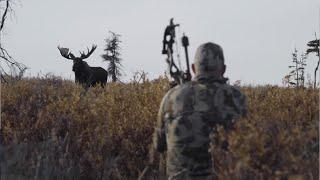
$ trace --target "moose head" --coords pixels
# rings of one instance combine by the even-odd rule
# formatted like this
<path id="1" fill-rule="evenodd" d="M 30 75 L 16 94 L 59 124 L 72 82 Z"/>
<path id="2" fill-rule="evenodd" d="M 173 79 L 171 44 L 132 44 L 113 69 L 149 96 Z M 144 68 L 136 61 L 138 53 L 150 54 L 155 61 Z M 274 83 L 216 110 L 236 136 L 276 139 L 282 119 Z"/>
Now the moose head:
<path id="1" fill-rule="evenodd" d="M 65 48 L 58 46 L 60 53 L 64 58 L 68 59 L 73 60 L 73 66 L 72 70 L 74 71 L 75 75 L 75 82 L 81 84 L 86 87 L 94 86 L 98 83 L 99 83 L 103 86 L 107 83 L 108 73 L 106 70 L 100 67 L 93 67 L 89 66 L 87 62 L 83 61 L 83 60 L 87 58 L 94 52 L 97 47 L 96 45 L 93 45 L 91 49 L 92 50 L 87 49 L 88 53 L 82 52 L 80 52 L 80 57 L 76 57 L 74 54 L 69 51 L 69 48 Z"/>

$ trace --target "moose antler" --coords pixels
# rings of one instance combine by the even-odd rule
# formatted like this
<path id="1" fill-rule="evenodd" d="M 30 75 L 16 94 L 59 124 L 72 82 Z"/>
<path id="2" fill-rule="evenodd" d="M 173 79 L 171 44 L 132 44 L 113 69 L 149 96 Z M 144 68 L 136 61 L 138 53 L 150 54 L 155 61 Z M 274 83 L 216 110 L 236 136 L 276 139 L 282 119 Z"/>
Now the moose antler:
<path id="1" fill-rule="evenodd" d="M 73 59 L 71 60 L 75 59 L 75 57 L 70 51 L 69 53 L 69 48 L 65 48 L 58 46 L 58 48 L 60 52 L 60 54 L 64 57 L 68 59 Z"/>
<path id="2" fill-rule="evenodd" d="M 95 50 L 97 47 L 97 45 L 93 45 L 91 50 L 90 51 L 88 47 L 87 50 L 88 51 L 86 55 L 85 52 L 80 52 L 80 56 L 81 54 L 80 58 L 83 59 L 85 59 L 89 57 Z"/>

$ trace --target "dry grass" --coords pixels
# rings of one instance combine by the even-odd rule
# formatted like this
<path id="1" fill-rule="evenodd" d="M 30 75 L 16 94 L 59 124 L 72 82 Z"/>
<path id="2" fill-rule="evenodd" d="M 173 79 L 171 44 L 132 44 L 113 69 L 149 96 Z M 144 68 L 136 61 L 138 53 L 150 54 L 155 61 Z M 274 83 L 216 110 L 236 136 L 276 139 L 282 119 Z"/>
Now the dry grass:
<path id="1" fill-rule="evenodd" d="M 62 80 L 56 77 L 49 77 L 41 79 L 26 79 L 10 84 L 2 84 L 2 94 L 1 98 L 2 108 L 2 127 L 3 145 L 0 149 L 1 171 L 1 176 L 6 178 L 27 177 L 33 179 L 55 178 L 60 179 L 119 179 L 136 178 L 143 169 L 147 160 L 148 148 L 150 144 L 159 104 L 168 87 L 168 80 L 164 78 L 151 82 L 145 79 L 142 83 L 138 83 L 134 80 L 127 84 L 110 84 L 104 89 L 98 87 L 92 88 L 85 94 L 82 88 L 69 81 Z M 300 177 L 310 179 L 317 179 L 319 175 L 318 163 L 319 141 L 319 101 L 318 92 L 309 88 L 303 89 L 283 88 L 268 86 L 261 87 L 243 87 L 242 90 L 248 95 L 249 113 L 248 117 L 239 121 L 233 131 L 227 132 L 220 127 L 214 141 L 214 171 L 219 179 L 236 179 L 283 178 Z M 228 150 L 223 150 L 221 146 L 226 139 L 229 143 Z"/>

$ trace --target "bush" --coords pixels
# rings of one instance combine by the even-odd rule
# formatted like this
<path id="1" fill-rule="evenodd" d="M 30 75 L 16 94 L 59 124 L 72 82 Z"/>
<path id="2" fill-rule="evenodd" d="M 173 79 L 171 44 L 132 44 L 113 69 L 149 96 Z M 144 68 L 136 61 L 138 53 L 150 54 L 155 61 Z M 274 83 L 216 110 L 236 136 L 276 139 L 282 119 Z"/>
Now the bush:
<path id="1" fill-rule="evenodd" d="M 133 80 L 129 83 L 109 83 L 105 89 L 100 87 L 90 88 L 86 93 L 81 87 L 69 81 L 54 77 L 42 78 L 24 79 L 13 84 L 2 84 L 1 106 L 2 130 L 3 141 L 0 150 L 2 155 L 1 159 L 1 176 L 9 178 L 26 177 L 33 179 L 55 178 L 60 179 L 121 179 L 136 178 L 143 169 L 147 161 L 151 138 L 156 121 L 156 117 L 161 100 L 168 88 L 168 79 L 160 78 L 152 82 L 144 78 L 142 82 Z M 214 167 L 214 174 L 220 179 L 237 179 L 280 178 L 301 177 L 314 179 L 319 176 L 318 165 L 319 138 L 318 129 L 319 125 L 318 92 L 310 88 L 302 89 L 285 88 L 269 86 L 259 87 L 241 87 L 248 97 L 249 113 L 247 118 L 238 121 L 234 130 L 226 133 L 223 128 L 218 127 L 213 147 Z M 223 148 L 227 141 L 228 147 Z"/>

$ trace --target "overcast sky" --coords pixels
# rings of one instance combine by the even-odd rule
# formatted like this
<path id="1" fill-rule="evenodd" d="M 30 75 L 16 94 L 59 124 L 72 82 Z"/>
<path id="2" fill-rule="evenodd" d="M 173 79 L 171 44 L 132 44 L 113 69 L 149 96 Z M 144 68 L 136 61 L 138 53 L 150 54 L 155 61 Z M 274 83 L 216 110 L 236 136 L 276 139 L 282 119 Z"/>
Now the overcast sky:
<path id="1" fill-rule="evenodd" d="M 195 50 L 202 43 L 210 41 L 220 44 L 224 50 L 227 68 L 226 76 L 230 78 L 231 82 L 238 80 L 248 84 L 281 84 L 282 77 L 289 71 L 288 66 L 291 60 L 291 54 L 295 47 L 301 52 L 306 51 L 306 43 L 315 38 L 315 31 L 319 32 L 319 18 L 320 0 L 220 0 L 135 0 L 66 0 L 27 0 L 14 5 L 15 15 L 8 22 L 2 38 L 4 45 L 16 59 L 29 67 L 27 74 L 33 76 L 40 74 L 52 73 L 73 80 L 72 61 L 62 58 L 57 49 L 58 45 L 70 48 L 75 54 L 96 43 L 99 47 L 87 61 L 89 65 L 107 67 L 107 63 L 102 61 L 101 54 L 103 54 L 104 40 L 108 35 L 108 31 L 112 31 L 122 35 L 122 56 L 125 75 L 124 80 L 130 79 L 135 71 L 142 70 L 146 71 L 151 79 L 163 74 L 167 67 L 164 60 L 165 58 L 161 53 L 163 32 L 171 17 L 175 17 L 175 22 L 180 23 L 180 36 L 184 32 L 189 36 L 190 44 L 190 59 L 193 60 Z M 308 59 L 307 72 L 312 75 L 317 59 L 315 55 L 310 55 Z M 184 57 L 183 50 L 180 55 Z"/>

